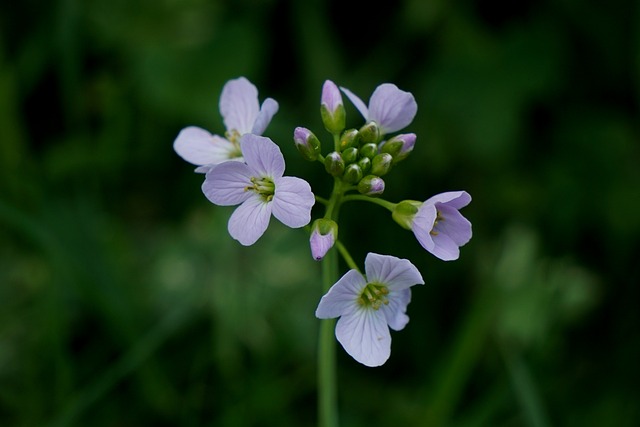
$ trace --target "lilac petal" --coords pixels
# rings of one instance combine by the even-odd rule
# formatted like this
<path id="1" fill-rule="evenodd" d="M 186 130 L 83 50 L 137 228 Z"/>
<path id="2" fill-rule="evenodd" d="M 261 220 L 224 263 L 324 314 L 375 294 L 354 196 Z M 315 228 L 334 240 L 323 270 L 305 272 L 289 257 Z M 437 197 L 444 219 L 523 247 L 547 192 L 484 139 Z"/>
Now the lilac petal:
<path id="1" fill-rule="evenodd" d="M 273 117 L 277 112 L 279 108 L 278 102 L 271 98 L 267 98 L 263 103 L 261 107 L 260 111 L 252 127 L 251 133 L 257 135 L 262 135 L 268 126 L 271 121 Z"/>
<path id="2" fill-rule="evenodd" d="M 315 198 L 308 183 L 302 179 L 295 177 L 283 177 L 275 180 L 275 191 L 273 199 L 273 215 L 284 224 L 292 228 L 299 228 L 309 223 L 311 218 L 311 209 L 315 202 Z"/>
<path id="3" fill-rule="evenodd" d="M 471 200 L 471 196 L 465 191 L 452 191 L 438 194 L 432 197 L 425 201 L 425 204 L 429 203 L 433 204 L 440 203 L 446 204 L 456 209 L 461 209 L 469 204 Z"/>
<path id="4" fill-rule="evenodd" d="M 391 348 L 391 335 L 384 314 L 378 310 L 366 309 L 360 309 L 341 316 L 336 325 L 336 337 L 348 354 L 352 356 L 355 360 L 367 366 L 372 367 L 379 366 L 385 363 L 389 359 Z"/>
<path id="5" fill-rule="evenodd" d="M 181 130 L 174 142 L 174 149 L 178 155 L 188 162 L 197 165 L 203 165 L 216 164 L 228 160 L 232 157 L 233 151 L 237 150 L 232 143 L 199 127 L 191 126 Z"/>
<path id="6" fill-rule="evenodd" d="M 244 134 L 240 141 L 241 149 L 246 163 L 256 172 L 256 176 L 265 177 L 269 177 L 275 179 L 282 177 L 284 172 L 285 166 L 284 158 L 279 147 L 268 138 L 250 134 Z"/>
<path id="7" fill-rule="evenodd" d="M 335 235 L 331 232 L 325 235 L 320 234 L 320 232 L 316 229 L 314 229 L 310 236 L 310 247 L 313 258 L 318 261 L 322 259 L 330 249 L 334 246 L 335 242 Z"/>
<path id="8" fill-rule="evenodd" d="M 371 283 L 378 283 L 383 284 L 391 290 L 398 290 L 405 289 L 417 284 L 424 284 L 424 280 L 418 270 L 410 261 L 392 256 L 370 253 L 366 256 L 365 263 L 365 268 L 367 280 Z"/>
<path id="9" fill-rule="evenodd" d="M 369 110 L 362 100 L 357 96 L 347 89 L 343 87 L 339 87 L 342 91 L 359 111 L 365 119 L 365 120 L 369 120 Z"/>
<path id="10" fill-rule="evenodd" d="M 323 85 L 321 99 L 321 105 L 325 105 L 327 109 L 330 113 L 334 113 L 339 106 L 343 104 L 342 98 L 339 90 L 335 83 L 329 80 L 326 80 Z"/>
<path id="11" fill-rule="evenodd" d="M 372 95 L 369 104 L 369 119 L 378 123 L 385 134 L 397 131 L 404 128 L 410 124 L 416 115 L 417 109 L 417 104 L 412 94 L 401 90 L 393 84 L 386 83 L 378 86 Z"/>
<path id="12" fill-rule="evenodd" d="M 438 235 L 433 236 L 434 247 L 431 250 L 427 249 L 430 252 L 435 256 L 445 261 L 450 261 L 455 260 L 459 258 L 459 246 L 447 235 L 443 233 L 439 233 Z"/>
<path id="13" fill-rule="evenodd" d="M 430 234 L 433 229 L 437 214 L 436 207 L 432 204 L 423 203 L 414 217 L 412 223 L 411 228 L 420 244 L 428 251 L 431 252 L 434 248 L 435 244 L 433 240 L 433 236 Z"/>
<path id="14" fill-rule="evenodd" d="M 434 229 L 440 234 L 446 234 L 458 246 L 462 246 L 470 241 L 472 234 L 472 224 L 456 209 L 447 204 L 437 204 L 436 207 L 443 219 L 439 221 Z"/>
<path id="15" fill-rule="evenodd" d="M 202 186 L 202 190 L 205 195 L 212 203 L 222 206 L 230 206 L 239 204 L 245 201 L 254 193 L 246 190 L 246 187 L 251 185 L 250 179 L 252 175 L 252 171 L 246 164 L 239 162 L 225 162 L 211 168 L 207 173 L 206 178 Z"/>
<path id="16" fill-rule="evenodd" d="M 337 281 L 321 299 L 315 313 L 316 317 L 322 319 L 335 318 L 347 313 L 354 312 L 360 308 L 357 301 L 366 284 L 364 277 L 357 270 L 350 270 Z"/>
<path id="17" fill-rule="evenodd" d="M 240 135 L 251 132 L 259 112 L 258 92 L 256 87 L 244 77 L 228 81 L 224 86 L 220 97 L 219 108 L 227 130 L 234 130 L 238 131 Z"/>
<path id="18" fill-rule="evenodd" d="M 409 317 L 405 313 L 408 305 L 411 299 L 411 290 L 407 288 L 400 290 L 391 290 L 388 296 L 389 304 L 380 306 L 380 310 L 384 313 L 386 321 L 391 329 L 398 331 L 403 329 L 409 321 Z"/>
<path id="19" fill-rule="evenodd" d="M 231 236 L 245 246 L 253 245 L 264 233 L 269 225 L 271 214 L 271 208 L 270 203 L 265 202 L 262 197 L 252 193 L 252 197 L 249 198 L 244 202 L 234 211 L 229 220 L 228 226 L 228 230 Z"/>

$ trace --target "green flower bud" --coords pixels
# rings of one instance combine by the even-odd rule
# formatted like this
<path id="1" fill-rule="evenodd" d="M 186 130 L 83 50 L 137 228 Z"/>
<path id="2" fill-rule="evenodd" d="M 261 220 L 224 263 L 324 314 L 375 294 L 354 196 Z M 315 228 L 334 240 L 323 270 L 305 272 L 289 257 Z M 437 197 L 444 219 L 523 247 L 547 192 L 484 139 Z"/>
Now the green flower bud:
<path id="1" fill-rule="evenodd" d="M 372 164 L 371 173 L 375 175 L 382 176 L 388 173 L 391 167 L 393 159 L 392 155 L 388 153 L 382 153 L 375 156 L 372 160 Z"/>
<path id="2" fill-rule="evenodd" d="M 409 200 L 405 200 L 397 204 L 392 212 L 392 217 L 399 225 L 408 230 L 411 230 L 411 227 L 414 217 L 423 203 L 418 201 Z"/>
<path id="3" fill-rule="evenodd" d="M 361 159 L 356 162 L 356 163 L 361 169 L 364 174 L 367 174 L 368 172 L 371 168 L 371 160 L 367 157 L 362 157 Z"/>
<path id="4" fill-rule="evenodd" d="M 376 144 L 372 143 L 367 143 L 360 148 L 360 156 L 362 157 L 366 157 L 370 159 L 371 159 L 378 154 L 378 148 Z"/>
<path id="5" fill-rule="evenodd" d="M 340 150 L 343 151 L 350 147 L 357 147 L 360 142 L 360 136 L 358 130 L 354 129 L 348 129 L 343 132 L 341 136 L 340 143 Z"/>
<path id="6" fill-rule="evenodd" d="M 310 130 L 303 127 L 297 127 L 294 131 L 294 142 L 296 147 L 303 157 L 305 159 L 309 161 L 315 161 L 321 153 L 321 145 L 318 139 Z"/>
<path id="7" fill-rule="evenodd" d="M 354 163 L 358 158 L 358 149 L 354 147 L 350 147 L 345 150 L 341 153 L 343 159 L 346 165 L 347 164 Z"/>
<path id="8" fill-rule="evenodd" d="M 332 152 L 327 155 L 324 162 L 326 171 L 331 175 L 336 177 L 342 175 L 345 169 L 345 165 L 344 161 L 341 156 L 339 152 Z"/>
<path id="9" fill-rule="evenodd" d="M 378 176 L 372 175 L 367 175 L 359 182 L 357 186 L 357 190 L 362 194 L 371 196 L 375 196 L 380 195 L 384 192 L 385 186 L 384 180 Z"/>
<path id="10" fill-rule="evenodd" d="M 382 134 L 381 136 L 380 130 L 378 126 L 375 122 L 371 121 L 361 127 L 359 131 L 362 143 L 372 143 L 376 144 L 380 141 Z"/>
<path id="11" fill-rule="evenodd" d="M 406 158 L 413 150 L 416 140 L 416 135 L 412 133 L 408 134 L 400 134 L 395 136 L 387 141 L 383 142 L 380 148 L 380 153 L 388 153 L 392 155 L 394 164 Z"/>
<path id="12" fill-rule="evenodd" d="M 343 179 L 346 182 L 352 184 L 358 183 L 362 179 L 363 175 L 363 170 L 356 164 L 354 163 L 347 166 L 344 172 Z"/>

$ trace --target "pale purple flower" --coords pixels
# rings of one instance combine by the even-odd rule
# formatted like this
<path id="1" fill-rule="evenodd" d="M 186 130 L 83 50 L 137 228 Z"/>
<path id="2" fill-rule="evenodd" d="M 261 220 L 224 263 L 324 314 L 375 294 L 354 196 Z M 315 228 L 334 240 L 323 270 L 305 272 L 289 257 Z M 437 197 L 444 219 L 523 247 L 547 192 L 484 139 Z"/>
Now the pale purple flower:
<path id="1" fill-rule="evenodd" d="M 321 105 L 326 107 L 329 113 L 335 114 L 338 108 L 343 105 L 343 101 L 339 90 L 335 83 L 327 79 L 323 85 L 321 99 Z"/>
<path id="2" fill-rule="evenodd" d="M 240 136 L 247 134 L 262 135 L 272 118 L 278 110 L 278 102 L 268 97 L 260 107 L 257 88 L 245 77 L 240 78 L 228 81 L 223 88 L 219 103 L 219 108 L 226 128 L 225 137 L 213 135 L 206 130 L 195 126 L 190 126 L 182 129 L 174 142 L 174 150 L 186 161 L 199 166 L 195 172 L 206 173 L 212 166 L 230 160 L 243 160 L 240 145 Z"/>
<path id="3" fill-rule="evenodd" d="M 312 256 L 316 261 L 321 260 L 334 245 L 337 239 L 338 229 L 338 225 L 333 220 L 323 218 L 315 220 L 310 237 L 310 247 Z"/>
<path id="4" fill-rule="evenodd" d="M 240 140 L 240 145 L 245 162 L 225 162 L 212 167 L 207 173 L 202 189 L 206 197 L 214 204 L 225 206 L 240 205 L 229 218 L 228 229 L 231 236 L 245 246 L 252 245 L 263 235 L 267 228 L 272 214 L 284 224 L 292 228 L 299 228 L 309 223 L 311 210 L 315 202 L 315 198 L 308 183 L 300 178 L 283 176 L 285 168 L 284 158 L 278 146 L 268 138 L 246 133 Z"/>
<path id="5" fill-rule="evenodd" d="M 360 363 L 371 367 L 383 365 L 390 356 L 391 338 L 389 328 L 398 331 L 404 328 L 409 320 L 405 310 L 411 299 L 410 287 L 417 284 L 424 284 L 423 279 L 416 267 L 409 261 L 391 256 L 369 253 L 365 260 L 365 277 L 355 269 L 350 270 L 336 282 L 322 298 L 316 310 L 316 317 L 323 319 L 340 317 L 336 325 L 336 337 L 347 353 Z"/>
<path id="6" fill-rule="evenodd" d="M 394 132 L 404 128 L 410 124 L 414 118 L 417 112 L 417 104 L 412 94 L 401 90 L 395 84 L 385 83 L 377 87 L 371 96 L 368 106 L 365 105 L 363 101 L 349 90 L 343 87 L 340 88 L 347 96 L 367 121 L 373 121 L 378 125 L 382 134 Z"/>
<path id="7" fill-rule="evenodd" d="M 445 261 L 454 260 L 459 257 L 459 248 L 467 243 L 472 238 L 472 225 L 465 217 L 460 214 L 459 210 L 470 203 L 471 197 L 466 191 L 454 191 L 438 194 L 428 199 L 422 204 L 413 218 L 411 228 L 420 244 L 428 251 L 437 257 Z"/>

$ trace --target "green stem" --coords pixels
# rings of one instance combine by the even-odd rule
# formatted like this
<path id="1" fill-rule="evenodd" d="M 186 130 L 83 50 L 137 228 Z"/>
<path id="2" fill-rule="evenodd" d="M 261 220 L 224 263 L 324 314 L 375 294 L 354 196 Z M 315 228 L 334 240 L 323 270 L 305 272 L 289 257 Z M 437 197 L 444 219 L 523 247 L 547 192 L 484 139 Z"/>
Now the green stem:
<path id="1" fill-rule="evenodd" d="M 318 364 L 318 391 L 319 427 L 338 427 L 337 399 L 336 358 L 336 342 L 334 333 L 335 323 L 335 319 L 321 319 L 319 343 Z M 322 261 L 323 291 L 326 293 L 330 287 L 334 284 L 337 279 L 338 267 L 338 261 L 337 252 L 332 248 L 325 256 Z"/>
<path id="2" fill-rule="evenodd" d="M 353 194 L 342 197 L 342 202 L 353 201 L 364 201 L 376 204 L 385 208 L 393 212 L 397 204 L 386 200 L 362 195 Z"/>
<path id="3" fill-rule="evenodd" d="M 340 241 L 336 241 L 335 244 L 338 250 L 347 264 L 351 269 L 355 269 L 356 271 L 361 272 L 351 256 L 346 248 Z"/>

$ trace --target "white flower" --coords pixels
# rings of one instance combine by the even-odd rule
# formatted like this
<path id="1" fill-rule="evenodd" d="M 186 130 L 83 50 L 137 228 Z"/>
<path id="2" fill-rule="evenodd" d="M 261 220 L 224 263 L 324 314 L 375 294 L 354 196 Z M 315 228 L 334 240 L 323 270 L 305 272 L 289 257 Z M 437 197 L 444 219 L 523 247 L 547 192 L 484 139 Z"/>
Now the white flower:
<path id="1" fill-rule="evenodd" d="M 272 118 L 278 110 L 278 102 L 268 97 L 260 107 L 257 88 L 245 77 L 240 78 L 228 81 L 223 88 L 220 99 L 219 108 L 226 128 L 225 137 L 213 135 L 206 130 L 195 126 L 190 126 L 182 129 L 174 142 L 174 150 L 186 161 L 199 166 L 195 171 L 205 173 L 214 165 L 230 160 L 243 160 L 240 144 L 240 138 L 246 134 L 262 135 Z"/>
<path id="2" fill-rule="evenodd" d="M 323 319 L 339 317 L 336 327 L 336 337 L 348 354 L 364 365 L 372 367 L 384 364 L 390 355 L 391 337 L 389 329 L 402 330 L 409 321 L 406 311 L 407 306 L 411 299 L 410 287 L 416 284 L 424 284 L 423 279 L 416 267 L 409 261 L 391 256 L 369 253 L 365 260 L 365 276 L 353 269 L 349 271 L 331 287 L 327 294 L 323 296 L 316 310 L 316 317 Z"/>

